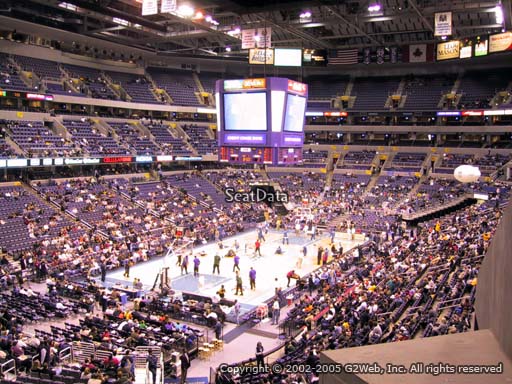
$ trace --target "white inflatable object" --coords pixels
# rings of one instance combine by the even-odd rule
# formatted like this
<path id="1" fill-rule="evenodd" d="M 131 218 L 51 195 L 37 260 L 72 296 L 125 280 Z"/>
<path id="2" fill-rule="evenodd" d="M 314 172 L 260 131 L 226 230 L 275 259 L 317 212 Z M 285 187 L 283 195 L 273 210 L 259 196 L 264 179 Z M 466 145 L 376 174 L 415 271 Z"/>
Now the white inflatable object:
<path id="1" fill-rule="evenodd" d="M 463 183 L 470 183 L 478 181 L 481 175 L 481 173 L 478 167 L 470 165 L 461 165 L 454 170 L 454 175 L 455 179 Z"/>

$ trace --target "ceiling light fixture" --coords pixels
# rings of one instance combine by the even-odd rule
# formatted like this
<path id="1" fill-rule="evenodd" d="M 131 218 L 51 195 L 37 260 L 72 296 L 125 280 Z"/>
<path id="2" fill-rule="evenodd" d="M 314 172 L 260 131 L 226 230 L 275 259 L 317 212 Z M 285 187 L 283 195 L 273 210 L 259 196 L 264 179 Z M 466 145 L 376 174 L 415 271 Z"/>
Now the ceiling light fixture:
<path id="1" fill-rule="evenodd" d="M 368 11 L 371 12 L 377 12 L 381 11 L 382 7 L 380 4 L 376 3 L 375 4 L 371 4 L 368 8 Z"/>
<path id="2" fill-rule="evenodd" d="M 496 23 L 499 24 L 503 24 L 504 19 L 503 10 L 501 5 L 497 5 L 494 9 L 496 19 Z"/>
<path id="3" fill-rule="evenodd" d="M 192 17 L 194 14 L 194 10 L 191 6 L 184 4 L 182 5 L 180 5 L 177 10 L 178 15 L 182 16 L 183 17 Z"/>

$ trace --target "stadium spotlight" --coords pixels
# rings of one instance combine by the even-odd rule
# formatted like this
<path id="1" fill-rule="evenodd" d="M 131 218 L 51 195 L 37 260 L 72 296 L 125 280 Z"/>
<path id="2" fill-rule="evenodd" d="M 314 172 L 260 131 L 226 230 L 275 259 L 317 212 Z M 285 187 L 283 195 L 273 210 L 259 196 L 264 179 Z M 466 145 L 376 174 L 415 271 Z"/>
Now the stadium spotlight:
<path id="1" fill-rule="evenodd" d="M 497 5 L 494 9 L 496 19 L 496 23 L 499 24 L 503 24 L 504 19 L 503 10 L 501 4 L 499 5 Z"/>
<path id="2" fill-rule="evenodd" d="M 210 23 L 210 21 L 211 23 L 213 19 L 211 15 L 206 15 L 205 17 L 205 21 Z"/>
<path id="3" fill-rule="evenodd" d="M 194 19 L 198 20 L 202 20 L 204 17 L 204 16 L 203 12 L 199 11 L 198 10 L 195 14 Z"/>
<path id="4" fill-rule="evenodd" d="M 382 7 L 379 3 L 373 3 L 368 6 L 368 11 L 371 13 L 373 13 L 381 11 Z"/>
<path id="5" fill-rule="evenodd" d="M 309 11 L 306 11 L 302 12 L 299 16 L 301 19 L 310 18 L 312 17 L 312 13 Z"/>
<path id="6" fill-rule="evenodd" d="M 225 48 L 226 52 L 231 52 L 231 50 L 232 50 L 230 46 L 226 46 Z"/>
<path id="7" fill-rule="evenodd" d="M 241 31 L 240 27 L 237 27 L 227 32 L 227 34 L 231 36 L 238 35 L 242 32 Z"/>
<path id="8" fill-rule="evenodd" d="M 194 8 L 191 7 L 191 6 L 184 4 L 183 4 L 179 6 L 177 10 L 178 15 L 184 17 L 192 17 L 194 14 Z"/>

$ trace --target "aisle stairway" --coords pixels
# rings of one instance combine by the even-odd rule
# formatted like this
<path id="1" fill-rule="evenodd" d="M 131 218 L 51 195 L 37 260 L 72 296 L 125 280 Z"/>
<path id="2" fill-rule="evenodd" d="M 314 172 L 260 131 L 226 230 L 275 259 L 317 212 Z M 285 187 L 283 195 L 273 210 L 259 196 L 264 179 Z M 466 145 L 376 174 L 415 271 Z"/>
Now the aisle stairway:
<path id="1" fill-rule="evenodd" d="M 152 377 L 151 373 L 147 369 L 147 362 L 148 350 L 151 349 L 153 355 L 158 357 L 158 363 L 156 383 L 160 384 L 164 384 L 163 369 L 164 365 L 163 358 L 160 347 L 151 346 L 153 347 L 140 346 L 136 348 L 136 350 L 134 354 L 135 358 L 135 380 L 132 384 L 152 384 Z"/>

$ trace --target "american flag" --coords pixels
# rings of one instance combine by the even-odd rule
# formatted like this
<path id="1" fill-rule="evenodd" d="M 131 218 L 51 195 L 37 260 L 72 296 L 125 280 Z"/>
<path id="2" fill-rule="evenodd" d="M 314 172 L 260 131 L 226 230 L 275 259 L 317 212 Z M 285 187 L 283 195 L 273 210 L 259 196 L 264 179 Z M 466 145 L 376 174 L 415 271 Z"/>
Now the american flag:
<path id="1" fill-rule="evenodd" d="M 328 65 L 343 65 L 358 64 L 358 49 L 347 49 L 345 50 L 336 50 L 332 52 L 328 59 Z"/>

